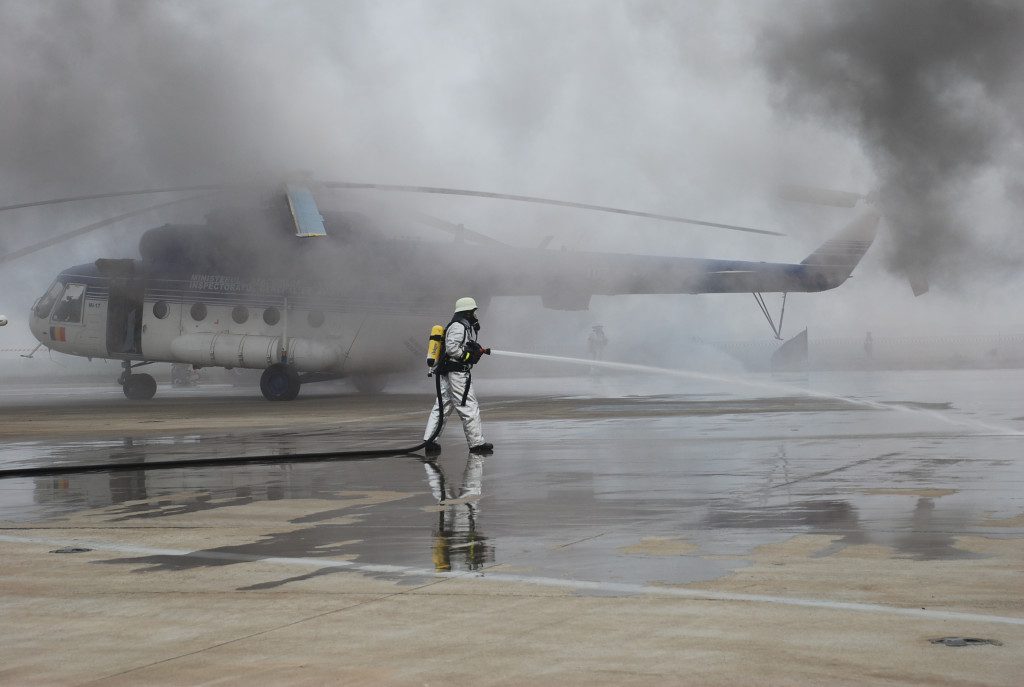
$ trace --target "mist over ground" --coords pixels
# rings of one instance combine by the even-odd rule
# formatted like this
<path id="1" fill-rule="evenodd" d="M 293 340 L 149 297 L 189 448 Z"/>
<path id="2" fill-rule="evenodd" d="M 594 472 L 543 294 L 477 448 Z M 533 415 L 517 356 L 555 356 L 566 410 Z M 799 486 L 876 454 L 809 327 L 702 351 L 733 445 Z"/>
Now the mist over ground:
<path id="1" fill-rule="evenodd" d="M 546 235 L 558 249 L 798 262 L 859 211 L 785 204 L 773 193 L 779 182 L 876 193 L 885 219 L 881 236 L 849 282 L 833 292 L 791 295 L 787 308 L 787 335 L 807 326 L 818 337 L 1024 331 L 1024 311 L 1017 303 L 1023 279 L 1024 100 L 1020 44 L 1024 44 L 1024 11 L 1017 3 L 935 2 L 389 2 L 46 2 L 0 2 L 0 52 L 5 104 L 0 110 L 0 204 L 150 186 L 270 179 L 305 169 L 317 178 L 458 187 L 560 198 L 781 230 L 790 236 L 774 238 L 566 210 L 471 199 L 374 197 L 375 202 L 407 204 L 520 246 L 537 246 Z M 769 338 L 770 331 L 749 295 L 725 295 L 593 298 L 590 312 L 550 312 L 531 299 L 498 299 L 487 313 L 495 333 L 524 332 L 535 349 L 584 341 L 591 324 L 604 323 L 619 356 L 672 343 L 680 352 L 663 362 L 694 363 L 692 340 Z M 141 231 L 168 221 L 201 221 L 203 206 L 182 206 L 133 219 L 109 230 L 0 266 L 0 310 L 12 320 L 0 333 L 4 346 L 33 345 L 24 316 L 60 268 L 102 257 L 132 257 Z M 146 198 L 17 211 L 0 214 L 0 253 L 156 200 Z M 387 235 L 447 238 L 389 220 L 381 225 Z M 926 277 L 932 291 L 915 300 L 906 278 Z M 340 207 L 366 194 L 338 194 L 325 206 Z"/>

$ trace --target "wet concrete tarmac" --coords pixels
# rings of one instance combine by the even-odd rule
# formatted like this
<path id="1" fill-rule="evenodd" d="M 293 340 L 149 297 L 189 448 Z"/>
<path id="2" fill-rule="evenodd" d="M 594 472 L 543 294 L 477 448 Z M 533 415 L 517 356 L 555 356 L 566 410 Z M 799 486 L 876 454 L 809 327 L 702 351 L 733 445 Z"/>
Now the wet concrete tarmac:
<path id="1" fill-rule="evenodd" d="M 219 575 L 263 561 L 304 561 L 255 579 L 231 578 L 236 592 L 302 589 L 314 579 L 346 577 L 352 569 L 401 589 L 426 584 L 434 573 L 506 574 L 505 581 L 559 580 L 577 584 L 574 594 L 620 596 L 627 590 L 703 590 L 720 594 L 747 593 L 996 617 L 1024 622 L 1024 371 L 837 374 L 785 381 L 871 402 L 874 406 L 710 384 L 659 383 L 637 395 L 623 377 L 568 379 L 525 396 L 503 381 L 479 381 L 487 438 L 497 446 L 493 456 L 472 456 L 456 426 L 448 427 L 442 455 L 433 461 L 407 456 L 368 460 L 102 474 L 0 481 L 0 533 L 14 539 L 57 531 L 69 545 L 83 540 L 115 542 L 125 550 L 96 552 L 87 574 L 103 576 L 103 569 L 146 576 Z M 4 426 L 11 440 L 0 447 L 0 466 L 160 459 L 408 444 L 416 440 L 428 402 L 425 396 L 397 394 L 371 398 L 312 396 L 284 409 L 236 392 L 210 389 L 163 396 L 141 409 L 116 398 L 79 400 L 43 395 L 0 403 L 0 418 L 23 418 L 32 409 L 71 430 L 53 439 L 38 435 L 46 428 Z M 88 437 L 88 418 L 157 419 L 183 418 L 114 438 L 111 427 Z M 183 549 L 148 551 L 150 535 L 166 528 L 184 530 Z M 188 415 L 226 418 L 223 424 L 189 426 Z M 1011 684 L 995 673 L 973 675 L 980 682 Z"/>
<path id="2" fill-rule="evenodd" d="M 714 578 L 738 564 L 687 556 L 691 565 L 665 564 L 655 556 L 638 561 L 615 554 L 639 536 L 686 539 L 708 556 L 741 554 L 801 531 L 837 536 L 833 551 L 845 544 L 878 543 L 920 560 L 966 556 L 952 544 L 957 534 L 1013 534 L 982 523 L 1021 514 L 1022 437 L 965 435 L 929 417 L 871 411 L 842 403 L 802 397 L 749 399 L 659 395 L 652 397 L 550 399 L 542 397 L 503 399 L 487 413 L 487 434 L 500 450 L 483 459 L 467 453 L 456 426 L 447 431 L 443 456 L 430 463 L 407 457 L 310 465 L 241 467 L 162 473 L 135 472 L 10 481 L 1 485 L 0 519 L 31 522 L 84 509 L 133 504 L 108 511 L 108 522 L 158 519 L 164 516 L 276 499 L 329 499 L 335 494 L 388 490 L 405 496 L 363 512 L 359 525 L 316 525 L 332 515 L 309 514 L 303 537 L 269 535 L 250 550 L 268 555 L 319 555 L 335 542 L 359 540 L 345 552 L 376 563 L 430 564 L 439 537 L 481 542 L 452 563 L 472 567 L 488 561 L 512 559 L 549 574 L 572 574 L 581 568 L 615 580 L 687 582 Z M 333 447 L 405 445 L 417 434 L 415 399 L 404 398 L 395 416 L 408 419 L 369 426 L 91 440 L 10 442 L 0 448 L 0 465 L 91 463 L 329 450 Z M 922 389 L 911 404 L 940 407 L 953 417 L 965 400 L 935 397 Z M 553 554 L 571 541 L 572 554 Z M 1009 418 L 1008 430 L 1024 424 Z"/>

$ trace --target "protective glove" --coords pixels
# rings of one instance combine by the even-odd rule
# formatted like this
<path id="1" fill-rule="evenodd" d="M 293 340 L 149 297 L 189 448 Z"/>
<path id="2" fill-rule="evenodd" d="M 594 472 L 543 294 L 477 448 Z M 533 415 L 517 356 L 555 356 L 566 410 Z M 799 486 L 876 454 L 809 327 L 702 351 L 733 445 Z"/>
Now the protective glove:
<path id="1" fill-rule="evenodd" d="M 492 351 L 488 348 L 484 348 L 477 343 L 472 341 L 470 341 L 465 344 L 466 350 L 464 361 L 470 364 L 477 364 L 483 355 L 489 355 Z"/>

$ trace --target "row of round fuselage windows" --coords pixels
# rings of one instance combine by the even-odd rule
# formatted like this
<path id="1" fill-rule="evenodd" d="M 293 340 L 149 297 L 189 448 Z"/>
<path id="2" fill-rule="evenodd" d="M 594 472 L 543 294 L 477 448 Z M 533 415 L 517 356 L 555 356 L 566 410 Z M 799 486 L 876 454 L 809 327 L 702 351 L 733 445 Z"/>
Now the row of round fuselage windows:
<path id="1" fill-rule="evenodd" d="M 262 317 L 265 324 L 272 326 L 279 323 L 281 317 L 280 310 L 276 307 L 272 306 L 264 309 Z M 250 310 L 244 306 L 235 306 L 231 312 L 232 320 L 238 324 L 245 324 L 250 319 Z M 197 322 L 204 321 L 208 314 L 207 306 L 202 303 L 193 303 L 189 310 L 190 317 Z M 320 328 L 325 323 L 325 316 L 323 312 L 318 310 L 308 312 L 307 323 L 314 328 Z M 163 301 L 156 301 L 153 306 L 152 311 L 154 316 L 159 319 L 165 319 L 170 313 L 169 303 Z"/>

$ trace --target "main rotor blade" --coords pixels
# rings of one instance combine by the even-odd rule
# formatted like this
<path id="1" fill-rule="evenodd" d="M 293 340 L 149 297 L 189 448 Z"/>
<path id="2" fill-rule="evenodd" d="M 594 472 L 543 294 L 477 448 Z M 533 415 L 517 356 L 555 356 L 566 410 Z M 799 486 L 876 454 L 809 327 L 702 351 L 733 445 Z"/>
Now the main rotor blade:
<path id="1" fill-rule="evenodd" d="M 60 198 L 1 206 L 0 211 L 42 206 L 97 199 L 176 192 L 211 191 L 245 187 L 239 185 L 217 184 L 204 185 L 173 187 L 114 192 Z"/>
<path id="2" fill-rule="evenodd" d="M 766 235 L 785 236 L 785 234 L 778 232 L 675 216 L 582 203 L 528 196 L 459 189 L 417 186 L 347 182 L 320 182 L 320 187 L 333 189 L 374 190 L 382 191 L 450 195 L 507 200 L 581 209 L 633 216 L 666 221 Z"/>
<path id="3" fill-rule="evenodd" d="M 202 194 L 165 202 L 128 212 L 96 222 L 56 236 L 4 255 L 0 256 L 0 264 L 12 261 L 47 248 L 132 217 L 147 213 L 158 209 L 207 197 L 210 194 Z"/>
<path id="4" fill-rule="evenodd" d="M 451 234 L 457 238 L 461 238 L 486 245 L 498 245 L 507 247 L 509 245 L 498 240 L 486 235 L 467 228 L 463 225 L 454 223 L 428 214 L 416 211 L 407 211 L 411 216 L 422 223 Z"/>
<path id="5" fill-rule="evenodd" d="M 845 191 L 806 186 L 798 185 L 783 185 L 778 190 L 779 196 L 785 200 L 804 203 L 837 207 L 845 207 L 850 208 L 855 207 L 858 202 L 866 197 L 862 194 Z"/>

